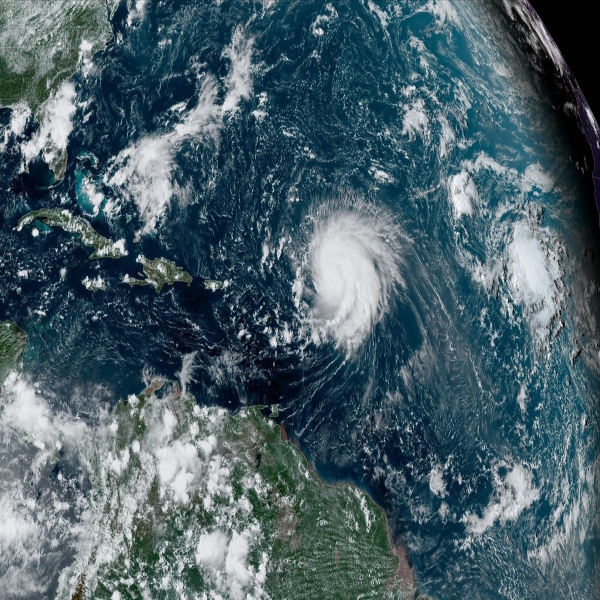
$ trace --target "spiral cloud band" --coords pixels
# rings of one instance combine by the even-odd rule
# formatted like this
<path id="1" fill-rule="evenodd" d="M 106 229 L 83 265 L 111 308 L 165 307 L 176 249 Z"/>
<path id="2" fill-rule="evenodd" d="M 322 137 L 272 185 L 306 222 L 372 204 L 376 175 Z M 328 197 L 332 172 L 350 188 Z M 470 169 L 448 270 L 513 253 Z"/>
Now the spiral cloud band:
<path id="1" fill-rule="evenodd" d="M 314 292 L 311 303 L 312 338 L 318 343 L 326 339 L 333 339 L 337 345 L 353 351 L 362 343 L 373 327 L 385 315 L 393 292 L 401 280 L 399 269 L 400 258 L 398 228 L 386 212 L 374 209 L 361 202 L 354 202 L 341 207 L 326 215 L 317 215 L 308 254 L 308 273 Z"/>

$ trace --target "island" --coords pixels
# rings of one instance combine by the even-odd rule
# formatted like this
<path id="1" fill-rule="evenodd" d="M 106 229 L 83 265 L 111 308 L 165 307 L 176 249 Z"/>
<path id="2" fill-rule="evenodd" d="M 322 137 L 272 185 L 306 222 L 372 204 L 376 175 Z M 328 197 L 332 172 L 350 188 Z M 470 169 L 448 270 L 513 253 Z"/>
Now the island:
<path id="1" fill-rule="evenodd" d="M 22 367 L 23 356 L 27 345 L 27 334 L 17 326 L 14 322 L 8 321 L 0 321 L 0 390 L 8 374 L 15 371 L 20 371 Z"/>
<path id="2" fill-rule="evenodd" d="M 115 242 L 99 234 L 86 219 L 72 214 L 69 210 L 56 208 L 44 208 L 22 216 L 16 227 L 16 231 L 21 231 L 24 227 L 32 224 L 37 220 L 51 227 L 58 227 L 70 233 L 75 234 L 82 244 L 94 248 L 94 252 L 90 255 L 90 259 L 108 258 L 117 259 L 127 255 L 124 238 Z"/>
<path id="3" fill-rule="evenodd" d="M 177 282 L 187 283 L 189 285 L 192 281 L 192 276 L 187 272 L 173 262 L 164 258 L 148 259 L 142 255 L 139 255 L 136 261 L 142 265 L 143 273 L 139 273 L 140 279 L 132 278 L 127 274 L 122 281 L 132 286 L 145 286 L 150 285 L 154 287 L 159 294 L 165 284 L 172 285 Z"/>

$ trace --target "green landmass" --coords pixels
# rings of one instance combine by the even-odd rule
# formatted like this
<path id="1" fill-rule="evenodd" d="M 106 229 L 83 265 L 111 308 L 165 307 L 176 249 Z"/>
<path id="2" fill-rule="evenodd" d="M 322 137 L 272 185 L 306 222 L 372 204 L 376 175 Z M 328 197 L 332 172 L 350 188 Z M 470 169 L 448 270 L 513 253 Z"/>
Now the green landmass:
<path id="1" fill-rule="evenodd" d="M 392 550 L 385 516 L 367 495 L 351 485 L 330 486 L 323 483 L 309 468 L 307 461 L 297 448 L 282 438 L 279 428 L 264 418 L 258 409 L 252 408 L 231 419 L 226 430 L 237 446 L 237 451 L 246 454 L 246 468 L 251 468 L 261 455 L 259 471 L 272 490 L 265 502 L 257 503 L 253 510 L 268 522 L 273 536 L 272 562 L 266 589 L 271 599 L 306 598 L 406 598 L 411 592 L 398 576 L 399 560 Z"/>
<path id="2" fill-rule="evenodd" d="M 409 600 L 415 592 L 401 577 L 401 563 L 390 542 L 385 515 L 365 493 L 350 485 L 328 486 L 314 474 L 301 452 L 285 438 L 283 431 L 260 407 L 246 408 L 234 414 L 223 408 L 198 405 L 193 395 L 157 377 L 142 393 L 118 402 L 97 427 L 83 426 L 66 414 L 59 418 L 62 427 L 74 437 L 65 447 L 65 460 L 76 460 L 90 486 L 89 492 L 76 498 L 86 505 L 77 529 L 82 532 L 72 564 L 61 571 L 55 598 L 69 600 L 131 598 L 268 598 L 272 600 L 297 600 L 365 598 Z M 0 323 L 0 369 L 20 371 L 27 336 L 13 322 Z M 52 458 L 60 472 L 62 455 L 56 452 Z"/>
<path id="3" fill-rule="evenodd" d="M 58 598 L 174 598 L 183 596 L 198 598 L 269 598 L 273 600 L 297 600 L 365 598 L 412 598 L 412 592 L 399 577 L 399 561 L 390 544 L 385 516 L 367 495 L 350 485 L 327 486 L 310 470 L 303 455 L 292 443 L 283 440 L 279 426 L 263 415 L 260 408 L 245 409 L 235 415 L 221 408 L 199 407 L 193 397 L 156 379 L 147 390 L 115 405 L 111 423 L 95 455 L 87 457 L 93 490 L 90 508 L 91 521 L 85 524 L 87 547 L 82 548 L 73 566 L 63 573 Z"/>
<path id="4" fill-rule="evenodd" d="M 131 286 L 145 286 L 150 285 L 154 287 L 159 294 L 165 284 L 173 285 L 176 282 L 181 282 L 189 284 L 192 282 L 192 276 L 174 263 L 164 258 L 158 258 L 150 260 L 140 254 L 136 260 L 141 264 L 143 269 L 143 273 L 139 273 L 140 279 L 132 278 L 126 275 L 123 281 Z"/>
<path id="5" fill-rule="evenodd" d="M 27 343 L 27 336 L 25 332 L 18 327 L 15 323 L 8 321 L 0 321 L 0 388 L 10 372 L 20 371 L 22 367 L 23 355 L 25 351 Z"/>
<path id="6" fill-rule="evenodd" d="M 129 254 L 125 249 L 124 240 L 114 242 L 98 233 L 86 219 L 74 215 L 68 210 L 55 208 L 44 208 L 22 216 L 16 227 L 17 231 L 21 231 L 24 227 L 32 224 L 37 220 L 51 227 L 58 227 L 70 233 L 74 233 L 84 246 L 94 247 L 94 251 L 89 259 L 108 258 L 117 259 Z"/>
<path id="7" fill-rule="evenodd" d="M 87 42 L 86 46 L 90 55 L 105 47 L 113 37 L 109 21 L 118 5 L 118 0 L 0 0 L 0 105 L 13 105 L 22 101 L 28 104 L 34 114 L 39 108 L 75 70 L 79 60 L 83 41 Z"/>

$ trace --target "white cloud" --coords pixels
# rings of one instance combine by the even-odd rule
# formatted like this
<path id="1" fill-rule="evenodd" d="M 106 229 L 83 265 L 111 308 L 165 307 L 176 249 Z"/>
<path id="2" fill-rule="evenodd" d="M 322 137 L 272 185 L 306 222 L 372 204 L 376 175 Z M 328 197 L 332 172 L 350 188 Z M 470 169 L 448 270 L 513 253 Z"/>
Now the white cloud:
<path id="1" fill-rule="evenodd" d="M 527 167 L 523 175 L 521 184 L 523 192 L 528 192 L 538 188 L 542 193 L 546 193 L 552 190 L 554 186 L 554 180 L 550 173 L 543 170 L 543 169 L 539 163 L 536 163 Z"/>
<path id="2" fill-rule="evenodd" d="M 460 20 L 458 14 L 451 0 L 429 0 L 426 7 L 427 11 L 433 14 L 439 24 L 444 24 L 447 22 L 452 23 L 455 25 L 460 25 Z"/>
<path id="3" fill-rule="evenodd" d="M 182 393 L 186 394 L 187 387 L 192 380 L 193 373 L 196 366 L 195 362 L 197 353 L 196 352 L 192 352 L 187 354 L 183 357 L 181 370 L 178 374 L 180 380 L 180 384 Z"/>
<path id="4" fill-rule="evenodd" d="M 534 329 L 547 329 L 557 312 L 561 301 L 560 280 L 562 274 L 557 254 L 543 243 L 527 223 L 517 223 L 514 228 L 512 239 L 508 249 L 508 269 L 510 286 L 515 300 L 534 314 Z"/>
<path id="5" fill-rule="evenodd" d="M 29 442 L 40 449 L 53 451 L 57 444 L 72 444 L 77 445 L 85 439 L 87 434 L 87 426 L 81 421 L 65 416 L 58 416 L 54 414 L 47 402 L 26 380 L 12 373 L 4 383 L 4 391 L 11 400 L 4 404 L 2 415 L 2 424 L 19 435 L 24 436 Z"/>
<path id="6" fill-rule="evenodd" d="M 191 552 L 198 565 L 207 570 L 208 581 L 214 593 L 233 600 L 264 597 L 268 552 L 250 562 L 251 551 L 264 537 L 246 493 L 251 490 L 262 496 L 268 491 L 260 477 L 253 474 L 243 478 L 241 495 L 233 490 L 231 475 L 237 463 L 236 453 L 219 453 L 219 438 L 223 430 L 225 410 L 195 406 L 189 409 L 182 395 L 141 400 L 132 396 L 122 410 L 111 413 L 98 412 L 99 424 L 95 427 L 86 426 L 67 414 L 55 411 L 32 384 L 13 374 L 7 378 L 0 401 L 0 437 L 17 459 L 19 466 L 13 474 L 8 465 L 0 479 L 0 596 L 18 583 L 28 596 L 43 597 L 52 579 L 45 576 L 53 559 L 49 546 L 57 541 L 61 552 L 68 548 L 76 550 L 75 561 L 61 573 L 57 596 L 70 596 L 83 572 L 91 595 L 102 578 L 104 566 L 117 565 L 128 553 L 135 531 L 135 523 L 146 518 L 150 496 L 158 483 L 159 509 L 151 520 L 160 526 L 163 519 L 178 514 L 186 530 L 180 551 Z M 31 471 L 45 474 L 53 467 L 57 450 L 61 450 L 66 461 L 76 461 L 81 473 L 90 478 L 95 493 L 73 492 L 72 483 L 61 472 L 49 482 L 51 494 L 41 496 L 22 476 L 22 465 L 31 464 Z M 204 523 L 177 509 L 188 504 L 195 498 L 219 527 L 208 531 Z M 168 588 L 177 591 L 182 584 L 175 571 L 169 571 Z M 132 429 L 133 419 L 145 425 L 140 429 Z"/>
<path id="7" fill-rule="evenodd" d="M 10 126 L 10 130 L 12 134 L 18 137 L 23 135 L 27 122 L 31 116 L 31 111 L 25 103 L 20 103 L 13 106 L 12 110 Z"/>
<path id="8" fill-rule="evenodd" d="M 189 488 L 196 475 L 201 471 L 202 465 L 195 447 L 192 443 L 183 443 L 177 439 L 173 444 L 159 449 L 155 453 L 158 460 L 158 470 L 161 487 L 161 496 L 170 493 L 174 501 L 181 504 L 188 504 L 190 500 Z"/>
<path id="9" fill-rule="evenodd" d="M 449 198 L 453 207 L 455 215 L 457 218 L 463 215 L 473 216 L 474 207 L 479 204 L 480 200 L 479 194 L 474 182 L 470 175 L 465 171 L 462 172 L 449 178 L 448 183 L 448 190 Z"/>
<path id="10" fill-rule="evenodd" d="M 117 454 L 113 456 L 112 452 L 109 451 L 106 459 L 107 465 L 113 472 L 117 477 L 120 477 L 126 469 L 129 463 L 130 457 L 130 453 L 128 447 Z"/>
<path id="11" fill-rule="evenodd" d="M 494 496 L 484 511 L 481 517 L 468 512 L 462 519 L 466 524 L 468 532 L 480 535 L 495 524 L 498 520 L 502 526 L 509 521 L 516 521 L 522 513 L 532 505 L 539 497 L 539 491 L 533 484 L 533 475 L 520 464 L 514 464 L 503 478 L 499 475 L 499 469 L 507 465 L 499 464 L 494 467 Z"/>
<path id="12" fill-rule="evenodd" d="M 247 561 L 248 552 L 249 548 L 247 539 L 244 535 L 234 532 L 230 541 L 225 562 L 225 570 L 229 578 L 230 593 L 233 600 L 241 600 L 245 598 L 244 589 L 250 581 L 250 574 L 248 570 Z"/>
<path id="13" fill-rule="evenodd" d="M 147 233 L 155 228 L 157 222 L 162 215 L 174 192 L 171 176 L 173 164 L 171 135 L 162 137 L 149 136 L 122 151 L 116 159 L 116 164 L 120 167 L 108 181 L 110 185 L 121 187 L 136 203 L 141 217 L 145 224 L 143 232 Z"/>
<path id="14" fill-rule="evenodd" d="M 246 38 L 241 28 L 237 28 L 233 33 L 231 45 L 222 54 L 231 60 L 231 66 L 225 81 L 226 86 L 228 91 L 222 106 L 223 113 L 234 112 L 236 111 L 242 98 L 249 98 L 252 93 L 252 66 L 253 38 Z"/>
<path id="15" fill-rule="evenodd" d="M 39 113 L 41 122 L 39 130 L 30 141 L 23 145 L 22 149 L 23 155 L 27 163 L 34 159 L 41 153 L 44 160 L 52 168 L 56 168 L 65 157 L 68 140 L 73 128 L 72 118 L 76 110 L 74 102 L 76 94 L 74 83 L 67 80 L 61 86 L 39 109 Z"/>
<path id="16" fill-rule="evenodd" d="M 203 81 L 197 104 L 173 130 L 163 135 L 149 135 L 121 151 L 115 160 L 113 173 L 108 179 L 108 183 L 119 188 L 137 204 L 139 214 L 145 224 L 140 233 L 144 234 L 155 230 L 158 222 L 163 215 L 177 189 L 172 180 L 172 176 L 175 165 L 175 156 L 182 141 L 189 138 L 215 139 L 218 133 L 220 121 L 219 109 L 216 103 L 218 90 L 214 77 L 206 76 Z"/>
<path id="17" fill-rule="evenodd" d="M 410 141 L 414 141 L 417 136 L 425 136 L 428 130 L 429 124 L 429 119 L 426 112 L 424 103 L 422 99 L 417 99 L 410 107 L 406 109 L 403 119 L 402 135 L 407 135 Z"/>
<path id="18" fill-rule="evenodd" d="M 136 21 L 140 21 L 144 19 L 147 5 L 150 0 L 129 0 L 128 4 L 129 6 L 129 11 L 127 19 L 127 25 L 132 26 Z"/>
<path id="19" fill-rule="evenodd" d="M 24 379 L 12 373 L 5 381 L 0 394 L 0 438 L 2 442 L 2 476 L 0 480 L 0 597 L 13 597 L 15 588 L 25 597 L 46 597 L 56 559 L 56 547 L 63 551 L 72 546 L 77 536 L 76 520 L 84 504 L 66 502 L 65 484 L 60 471 L 56 477 L 45 478 L 43 487 L 31 483 L 39 480 L 42 475 L 47 476 L 54 463 L 56 451 L 77 452 L 89 442 L 89 429 L 82 423 L 66 414 L 56 414 L 45 399 Z M 71 508 L 71 516 L 64 512 Z"/>
<path id="20" fill-rule="evenodd" d="M 429 477 L 429 485 L 430 489 L 436 496 L 441 497 L 446 497 L 446 489 L 445 484 L 443 478 L 443 471 L 440 465 L 435 465 L 430 472 Z"/>
<path id="21" fill-rule="evenodd" d="M 223 56 L 229 59 L 230 65 L 225 81 L 226 94 L 222 106 L 218 104 L 219 87 L 214 77 L 210 75 L 204 76 L 196 106 L 168 133 L 149 135 L 121 151 L 115 160 L 111 174 L 106 181 L 111 185 L 120 188 L 130 200 L 135 202 L 144 225 L 139 233 L 146 234 L 154 231 L 174 196 L 181 190 L 173 181 L 173 172 L 176 166 L 176 156 L 183 141 L 189 138 L 217 142 L 224 116 L 236 112 L 242 99 L 251 97 L 253 87 L 253 39 L 245 36 L 241 28 L 235 28 L 231 43 L 223 52 Z"/>
<path id="22" fill-rule="evenodd" d="M 440 159 L 445 158 L 449 153 L 452 145 L 455 141 L 456 137 L 453 130 L 450 125 L 446 117 L 440 115 L 439 120 L 442 130 L 441 129 L 439 152 Z"/>
<path id="23" fill-rule="evenodd" d="M 222 567 L 225 563 L 225 559 L 229 542 L 228 536 L 219 530 L 215 530 L 209 533 L 202 534 L 198 543 L 196 554 L 196 560 L 197 564 L 217 569 Z"/>

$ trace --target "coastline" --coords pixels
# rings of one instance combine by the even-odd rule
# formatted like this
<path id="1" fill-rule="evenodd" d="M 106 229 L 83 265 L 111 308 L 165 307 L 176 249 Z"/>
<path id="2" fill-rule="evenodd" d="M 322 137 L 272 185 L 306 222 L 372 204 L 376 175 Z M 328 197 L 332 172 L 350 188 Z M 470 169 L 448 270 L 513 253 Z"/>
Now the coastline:
<path id="1" fill-rule="evenodd" d="M 399 579 L 402 585 L 406 586 L 405 600 L 415 600 L 417 592 L 417 583 L 414 571 L 410 565 L 408 551 L 403 545 L 394 541 L 393 532 L 391 528 L 386 510 L 377 503 L 368 491 L 361 488 L 351 481 L 330 483 L 323 480 L 315 470 L 311 464 L 307 456 L 297 444 L 291 440 L 283 424 L 279 424 L 281 441 L 292 445 L 302 457 L 308 470 L 319 482 L 323 486 L 331 488 L 342 487 L 350 487 L 367 496 L 371 502 L 382 515 L 385 521 L 388 534 L 388 538 L 391 550 L 398 559 L 399 563 L 397 573 Z"/>

